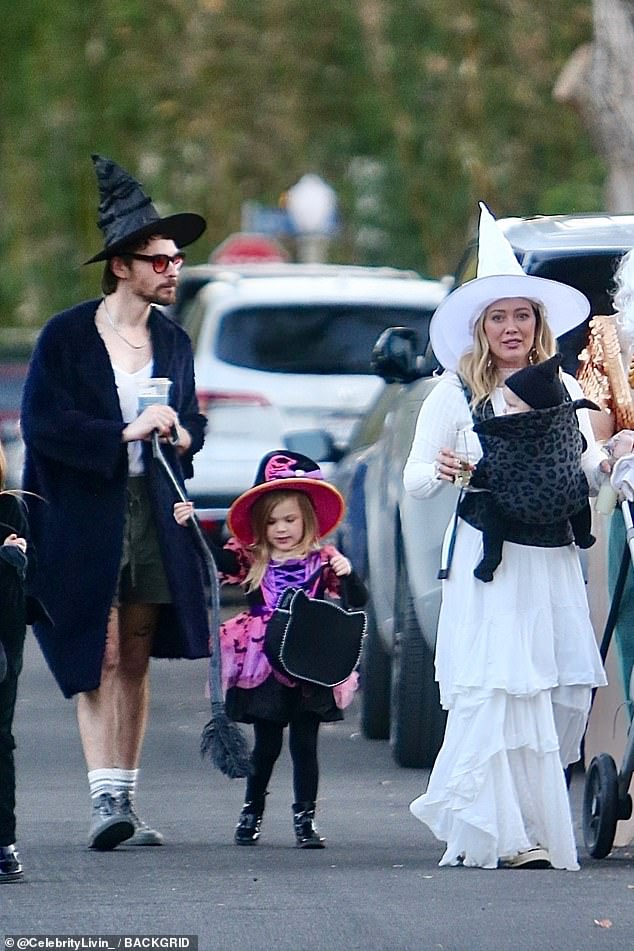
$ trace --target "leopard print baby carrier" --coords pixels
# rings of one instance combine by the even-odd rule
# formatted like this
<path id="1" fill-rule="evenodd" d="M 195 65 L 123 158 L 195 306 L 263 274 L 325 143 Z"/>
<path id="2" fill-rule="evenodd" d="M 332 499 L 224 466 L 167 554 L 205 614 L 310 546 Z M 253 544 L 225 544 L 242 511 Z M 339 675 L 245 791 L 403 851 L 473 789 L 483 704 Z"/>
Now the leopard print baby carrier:
<path id="1" fill-rule="evenodd" d="M 483 458 L 475 469 L 481 471 L 500 508 L 508 517 L 527 522 L 547 523 L 570 516 L 580 508 L 588 499 L 588 485 L 580 464 L 584 441 L 577 422 L 576 410 L 589 404 L 586 400 L 566 401 L 558 406 L 526 413 L 492 417 L 476 422 L 474 428 L 483 448 Z M 476 475 L 474 486 L 479 482 Z"/>

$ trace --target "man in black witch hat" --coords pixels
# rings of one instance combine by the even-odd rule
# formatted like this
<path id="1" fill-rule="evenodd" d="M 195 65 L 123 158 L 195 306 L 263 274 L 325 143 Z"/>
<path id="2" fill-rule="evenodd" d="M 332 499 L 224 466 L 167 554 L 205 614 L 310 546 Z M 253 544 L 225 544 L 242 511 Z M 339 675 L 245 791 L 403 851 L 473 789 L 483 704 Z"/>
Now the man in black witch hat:
<path id="1" fill-rule="evenodd" d="M 52 318 L 44 328 L 34 351 L 24 391 L 22 422 L 26 447 L 24 488 L 33 493 L 29 505 L 33 538 L 40 560 L 33 587 L 49 616 L 33 627 L 49 666 L 66 698 L 77 696 L 77 712 L 92 801 L 89 847 L 106 851 L 125 841 L 132 845 L 162 845 L 162 836 L 138 818 L 133 803 L 148 710 L 150 657 L 199 658 L 208 654 L 208 628 L 204 587 L 205 568 L 191 538 L 174 524 L 170 488 L 152 463 L 150 439 L 157 430 L 165 444 L 165 454 L 180 482 L 193 475 L 192 457 L 202 447 L 205 420 L 197 410 L 191 344 L 185 332 L 154 306 L 173 303 L 184 247 L 197 239 L 206 227 L 203 217 L 187 213 L 161 217 L 139 183 L 111 160 L 95 155 L 93 159 L 100 189 L 99 223 L 105 246 L 86 263 L 105 261 L 101 299 L 84 302 Z M 138 394 L 149 378 L 162 378 L 169 387 L 168 401 L 143 407 Z"/>

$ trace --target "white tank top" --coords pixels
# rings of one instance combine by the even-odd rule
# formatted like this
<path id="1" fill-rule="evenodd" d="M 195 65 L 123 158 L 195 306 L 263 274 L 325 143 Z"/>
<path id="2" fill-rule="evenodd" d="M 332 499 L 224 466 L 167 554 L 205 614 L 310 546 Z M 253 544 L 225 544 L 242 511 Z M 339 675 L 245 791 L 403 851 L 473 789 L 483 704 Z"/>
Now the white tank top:
<path id="1" fill-rule="evenodd" d="M 122 417 L 126 424 L 132 422 L 138 415 L 138 383 L 152 377 L 153 363 L 151 359 L 145 366 L 133 373 L 129 373 L 113 365 L 113 371 L 117 388 Z M 144 474 L 144 466 L 142 456 L 142 441 L 137 440 L 128 443 L 128 473 L 133 476 Z"/>

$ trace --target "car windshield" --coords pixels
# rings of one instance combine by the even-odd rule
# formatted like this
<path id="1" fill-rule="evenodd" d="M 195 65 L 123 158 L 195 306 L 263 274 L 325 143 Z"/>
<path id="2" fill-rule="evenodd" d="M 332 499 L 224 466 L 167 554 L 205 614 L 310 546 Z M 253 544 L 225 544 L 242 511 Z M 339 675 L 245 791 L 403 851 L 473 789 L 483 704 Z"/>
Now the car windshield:
<path id="1" fill-rule="evenodd" d="M 623 252 L 611 251 L 590 253 L 586 251 L 564 255 L 532 254 L 528 264 L 523 262 L 524 266 L 531 274 L 569 284 L 581 291 L 589 299 L 591 306 L 591 314 L 613 314 L 611 295 L 614 289 L 614 276 L 617 265 Z M 578 356 L 587 344 L 588 320 L 559 337 L 558 346 L 563 358 L 563 369 L 574 375 L 579 367 Z"/>
<path id="2" fill-rule="evenodd" d="M 216 349 L 218 357 L 227 363 L 260 370 L 284 373 L 317 374 L 369 374 L 373 346 L 384 329 L 391 326 L 404 326 L 417 330 L 421 349 L 427 345 L 431 309 L 407 307 L 388 307 L 375 304 L 358 305 L 321 304 L 308 306 L 264 307 L 241 308 L 226 314 L 219 325 Z"/>
<path id="3" fill-rule="evenodd" d="M 617 265 L 623 253 L 612 251 L 591 254 L 586 251 L 564 256 L 543 255 L 537 254 L 532 255 L 527 269 L 531 274 L 572 285 L 586 295 L 590 301 L 592 314 L 611 314 L 613 310 L 610 293 L 614 290 L 614 276 Z"/>

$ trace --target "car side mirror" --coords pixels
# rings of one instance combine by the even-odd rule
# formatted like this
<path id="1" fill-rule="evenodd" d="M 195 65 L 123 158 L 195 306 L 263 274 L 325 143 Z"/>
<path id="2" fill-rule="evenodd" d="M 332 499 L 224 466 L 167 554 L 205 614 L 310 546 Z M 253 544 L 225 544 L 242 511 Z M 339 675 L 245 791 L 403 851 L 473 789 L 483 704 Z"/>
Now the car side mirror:
<path id="1" fill-rule="evenodd" d="M 432 349 L 431 344 L 428 344 L 425 354 L 417 357 L 417 375 L 420 377 L 430 377 L 442 370 L 442 369 Z"/>
<path id="2" fill-rule="evenodd" d="M 418 378 L 420 374 L 418 367 L 418 335 L 414 329 L 403 327 L 392 327 L 384 330 L 377 340 L 372 352 L 371 365 L 373 372 L 381 377 L 388 383 L 398 382 L 403 383 L 410 382 Z"/>

